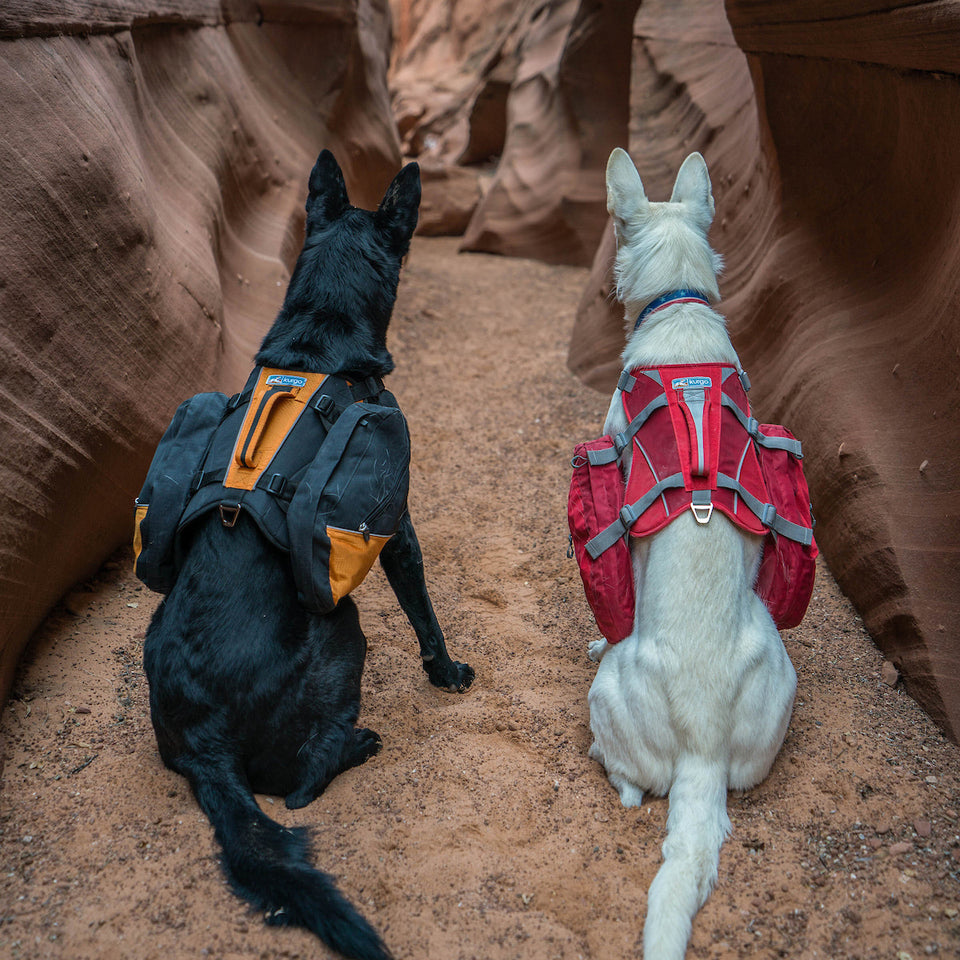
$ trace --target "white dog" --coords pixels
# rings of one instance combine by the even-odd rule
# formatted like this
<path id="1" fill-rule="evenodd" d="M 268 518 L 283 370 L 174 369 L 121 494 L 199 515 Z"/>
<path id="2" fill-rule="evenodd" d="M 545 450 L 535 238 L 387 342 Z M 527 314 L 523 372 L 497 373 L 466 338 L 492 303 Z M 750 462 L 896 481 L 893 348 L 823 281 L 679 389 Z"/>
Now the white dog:
<path id="1" fill-rule="evenodd" d="M 751 788 L 766 776 L 786 734 L 797 678 L 768 610 L 753 591 L 762 538 L 741 531 L 717 510 L 705 525 L 687 511 L 652 537 L 632 540 L 632 562 L 637 598 L 633 631 L 616 646 L 602 640 L 591 644 L 590 657 L 601 662 L 589 694 L 590 720 L 594 741 L 589 754 L 603 765 L 624 806 L 640 806 L 644 792 L 670 796 L 663 864 L 650 887 L 644 937 L 645 960 L 684 958 L 694 916 L 707 899 L 717 876 L 720 848 L 731 826 L 726 811 L 726 790 Z M 712 304 L 720 300 L 716 276 L 723 262 L 706 241 L 715 208 L 707 167 L 699 152 L 689 155 L 678 172 L 670 202 L 649 202 L 632 158 L 618 147 L 609 157 L 606 173 L 608 204 L 617 235 L 616 290 L 630 325 L 653 300 L 680 288 L 698 291 Z M 622 355 L 624 370 L 654 364 L 725 362 L 740 366 L 723 320 L 707 303 L 677 302 L 649 315 L 629 337 Z M 618 389 L 611 402 L 603 433 L 614 435 L 627 427 Z"/>

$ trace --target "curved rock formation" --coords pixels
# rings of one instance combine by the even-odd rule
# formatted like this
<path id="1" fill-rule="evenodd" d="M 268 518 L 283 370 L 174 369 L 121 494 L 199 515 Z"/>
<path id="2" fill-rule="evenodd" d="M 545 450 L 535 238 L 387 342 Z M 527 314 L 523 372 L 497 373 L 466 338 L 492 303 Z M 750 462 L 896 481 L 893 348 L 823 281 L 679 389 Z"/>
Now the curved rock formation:
<path id="1" fill-rule="evenodd" d="M 355 203 L 374 205 L 401 160 L 385 83 L 390 22 L 386 0 L 252 3 L 241 0 L 13 0 L 0 13 L 4 53 L 0 66 L 0 114 L 6 134 L 0 143 L 0 304 L 3 443 L 0 458 L 0 702 L 9 687 L 16 659 L 33 629 L 66 588 L 95 569 L 131 531 L 132 504 L 158 438 L 179 400 L 203 388 L 237 389 L 276 309 L 300 243 L 307 173 L 322 146 L 339 156 Z"/>
<path id="2" fill-rule="evenodd" d="M 664 178 L 692 148 L 702 150 L 710 166 L 719 213 L 711 241 L 727 258 L 724 307 L 735 343 L 754 382 L 753 400 L 763 418 L 787 423 L 803 440 L 821 547 L 839 584 L 854 601 L 877 644 L 901 671 L 908 690 L 954 740 L 960 733 L 960 644 L 954 626 L 960 617 L 960 425 L 960 325 L 960 273 L 955 252 L 960 246 L 960 156 L 943 130 L 955 128 L 960 108 L 960 3 L 874 5 L 857 2 L 758 3 L 753 0 L 727 0 L 737 52 L 728 33 L 711 55 L 688 30 L 690 22 L 720 21 L 720 0 L 666 5 L 643 4 L 635 28 L 630 150 L 654 198 L 664 198 L 669 189 Z M 609 246 L 598 251 L 590 287 L 585 293 L 570 356 L 570 367 L 596 387 L 611 389 L 623 318 L 604 303 Z M 734 92 L 727 101 L 714 95 L 725 85 Z"/>
<path id="3" fill-rule="evenodd" d="M 533 258 L 554 263 L 588 265 L 606 224 L 602 168 L 611 149 L 624 141 L 627 130 L 631 25 L 639 0 L 607 4 L 597 0 L 564 0 L 554 3 L 460 0 L 456 2 L 393 0 L 400 38 L 391 72 L 394 106 L 406 150 L 413 156 L 469 167 L 499 159 L 490 184 L 466 228 L 462 249 Z"/>
<path id="4" fill-rule="evenodd" d="M 604 3 L 593 0 L 568 0 L 554 5 L 541 5 L 534 10 L 519 50 L 519 63 L 507 100 L 506 141 L 494 181 L 470 223 L 463 241 L 463 249 L 535 258 L 549 263 L 588 265 L 606 225 L 603 171 L 610 149 L 623 142 L 628 112 L 630 55 L 629 38 L 637 2 Z"/>

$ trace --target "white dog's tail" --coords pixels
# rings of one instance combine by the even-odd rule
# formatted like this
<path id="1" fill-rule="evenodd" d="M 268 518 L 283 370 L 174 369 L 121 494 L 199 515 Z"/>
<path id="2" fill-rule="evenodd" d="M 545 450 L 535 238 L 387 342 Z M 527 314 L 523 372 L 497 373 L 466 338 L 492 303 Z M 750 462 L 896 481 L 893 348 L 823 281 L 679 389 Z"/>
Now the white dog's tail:
<path id="1" fill-rule="evenodd" d="M 675 778 L 669 793 L 669 810 L 667 822 L 667 837 L 663 845 L 664 861 L 650 886 L 644 934 L 644 960 L 683 960 L 691 931 L 692 919 L 708 897 L 717 877 L 720 848 L 731 827 L 726 808 L 727 779 L 726 766 L 688 755 L 678 761 Z"/>

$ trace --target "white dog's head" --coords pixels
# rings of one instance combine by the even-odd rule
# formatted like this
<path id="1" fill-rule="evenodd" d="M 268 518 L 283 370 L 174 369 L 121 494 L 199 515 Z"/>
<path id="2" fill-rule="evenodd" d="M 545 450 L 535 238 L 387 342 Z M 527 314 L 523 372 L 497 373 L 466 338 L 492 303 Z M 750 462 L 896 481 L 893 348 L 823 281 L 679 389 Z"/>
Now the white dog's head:
<path id="1" fill-rule="evenodd" d="M 629 155 L 622 148 L 615 148 L 610 155 L 606 170 L 607 208 L 613 219 L 617 242 L 615 272 L 617 297 L 626 307 L 627 316 L 636 316 L 640 309 L 656 297 L 670 290 L 683 288 L 701 291 L 714 303 L 721 299 L 716 278 L 723 265 L 722 257 L 712 250 L 707 239 L 715 208 L 707 166 L 700 153 L 692 152 L 680 166 L 669 202 L 651 202 L 647 197 L 639 174 Z"/>

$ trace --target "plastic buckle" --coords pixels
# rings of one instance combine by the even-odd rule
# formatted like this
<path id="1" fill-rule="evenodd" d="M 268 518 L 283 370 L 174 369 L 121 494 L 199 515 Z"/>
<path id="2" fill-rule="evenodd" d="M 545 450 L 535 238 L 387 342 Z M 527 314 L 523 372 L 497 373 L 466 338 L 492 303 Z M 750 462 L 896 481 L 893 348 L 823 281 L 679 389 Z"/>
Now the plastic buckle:
<path id="1" fill-rule="evenodd" d="M 231 529 L 235 526 L 241 507 L 241 503 L 237 502 L 233 504 L 223 503 L 219 504 L 219 509 L 223 526 Z"/>
<path id="2" fill-rule="evenodd" d="M 705 504 L 690 503 L 690 508 L 698 524 L 705 525 L 710 521 L 714 507 L 712 502 Z"/>
<path id="3" fill-rule="evenodd" d="M 287 478 L 279 473 L 276 473 L 271 476 L 266 488 L 268 492 L 277 496 L 282 496 L 283 491 L 287 484 Z"/>

